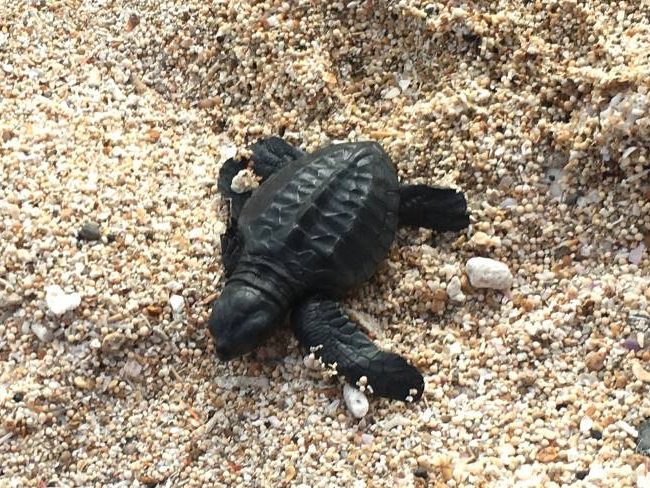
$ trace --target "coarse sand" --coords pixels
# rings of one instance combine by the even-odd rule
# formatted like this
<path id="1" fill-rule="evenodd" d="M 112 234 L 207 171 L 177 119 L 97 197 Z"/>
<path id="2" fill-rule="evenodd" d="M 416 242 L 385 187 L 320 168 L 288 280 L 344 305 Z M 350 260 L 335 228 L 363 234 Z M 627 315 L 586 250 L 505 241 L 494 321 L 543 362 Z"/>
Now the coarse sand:
<path id="1" fill-rule="evenodd" d="M 650 416 L 650 162 L 650 4 L 647 0 L 391 1 L 356 1 L 0 0 L 0 487 L 183 487 L 187 486 L 420 487 L 650 486 L 650 457 L 635 451 L 641 427 Z M 283 331 L 250 356 L 224 364 L 217 360 L 204 322 L 220 287 L 219 237 L 227 214 L 214 185 L 221 163 L 261 137 L 278 134 L 307 151 L 334 141 L 373 139 L 384 145 L 404 181 L 457 187 L 467 193 L 472 215 L 472 228 L 460 234 L 402 229 L 389 258 L 370 282 L 344 302 L 347 308 L 372 330 L 381 346 L 406 356 L 423 371 L 427 385 L 422 401 L 411 404 L 370 397 L 369 413 L 357 420 L 345 407 L 340 380 L 312 369 L 289 331 Z M 508 291 L 471 287 L 464 265 L 476 255 L 499 260 L 510 269 L 514 283 Z"/>

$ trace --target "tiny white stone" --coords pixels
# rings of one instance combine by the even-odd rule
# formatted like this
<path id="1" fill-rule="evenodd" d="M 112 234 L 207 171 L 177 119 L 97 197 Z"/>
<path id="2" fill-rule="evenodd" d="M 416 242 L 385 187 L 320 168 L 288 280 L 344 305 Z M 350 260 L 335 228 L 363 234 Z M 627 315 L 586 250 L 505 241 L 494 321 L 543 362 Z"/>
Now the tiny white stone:
<path id="1" fill-rule="evenodd" d="M 167 288 L 171 290 L 171 291 L 178 292 L 183 289 L 183 284 L 178 281 L 174 280 L 167 283 Z"/>
<path id="2" fill-rule="evenodd" d="M 638 246 L 631 250 L 628 258 L 631 263 L 636 265 L 640 264 L 643 256 L 643 254 L 645 247 L 643 242 L 641 242 Z"/>
<path id="3" fill-rule="evenodd" d="M 455 356 L 456 356 L 462 353 L 462 346 L 457 342 L 453 342 L 455 343 L 450 344 L 448 348 L 449 352 L 450 355 Z"/>
<path id="4" fill-rule="evenodd" d="M 277 27 L 280 23 L 279 19 L 278 19 L 277 15 L 271 15 L 266 18 L 266 20 L 267 22 L 270 27 Z"/>
<path id="5" fill-rule="evenodd" d="M 581 451 L 575 448 L 568 448 L 566 452 L 567 460 L 569 463 L 573 463 L 577 461 L 581 458 L 582 454 Z"/>
<path id="6" fill-rule="evenodd" d="M 223 145 L 220 148 L 221 157 L 224 161 L 235 157 L 237 153 L 237 148 L 235 144 L 231 142 L 228 142 Z"/>
<path id="7" fill-rule="evenodd" d="M 323 410 L 325 414 L 329 416 L 334 415 L 337 409 L 340 404 L 340 400 L 339 399 L 335 399 L 326 406 L 325 406 L 324 410 Z"/>
<path id="8" fill-rule="evenodd" d="M 259 182 L 256 177 L 252 170 L 248 169 L 244 169 L 237 173 L 232 180 L 231 185 L 231 189 L 236 193 L 244 193 L 253 189 L 257 188 L 259 186 Z"/>
<path id="9" fill-rule="evenodd" d="M 184 299 L 182 296 L 178 295 L 172 295 L 169 300 L 170 305 L 173 311 L 174 312 L 178 312 L 182 310 L 184 306 Z"/>
<path id="10" fill-rule="evenodd" d="M 387 91 L 384 95 L 384 98 L 388 100 L 395 98 L 399 95 L 400 95 L 401 91 L 398 87 L 393 87 Z"/>
<path id="11" fill-rule="evenodd" d="M 371 444 L 374 440 L 374 436 L 372 434 L 364 433 L 363 435 L 362 433 L 361 440 L 362 444 L 367 445 Z"/>
<path id="12" fill-rule="evenodd" d="M 626 422 L 622 420 L 617 422 L 618 427 L 623 431 L 632 437 L 636 439 L 638 436 L 638 430 Z"/>
<path id="13" fill-rule="evenodd" d="M 213 228 L 216 235 L 220 235 L 224 233 L 227 229 L 225 224 L 221 221 L 215 221 L 214 226 Z"/>
<path id="14" fill-rule="evenodd" d="M 122 369 L 123 375 L 128 378 L 137 378 L 141 373 L 143 368 L 137 361 L 133 360 L 128 360 L 124 365 Z"/>
<path id="15" fill-rule="evenodd" d="M 579 428 L 581 432 L 586 433 L 590 431 L 593 426 L 593 421 L 589 416 L 585 416 L 581 419 Z"/>
<path id="16" fill-rule="evenodd" d="M 53 285 L 46 288 L 46 303 L 49 311 L 58 316 L 75 309 L 81 304 L 81 296 L 77 293 L 66 294 L 58 285 Z"/>
<path id="17" fill-rule="evenodd" d="M 282 426 L 283 425 L 281 421 L 279 420 L 277 416 L 270 416 L 266 419 L 273 428 L 278 428 Z"/>
<path id="18" fill-rule="evenodd" d="M 194 240 L 201 239 L 202 235 L 202 229 L 200 228 L 195 228 L 191 230 L 188 235 L 189 239 Z"/>
<path id="19" fill-rule="evenodd" d="M 475 257 L 468 260 L 466 265 L 466 269 L 471 285 L 477 288 L 488 288 L 500 290 L 509 289 L 512 285 L 513 281 L 513 277 L 507 265 L 498 261 L 489 258 L 479 257 Z"/>
<path id="20" fill-rule="evenodd" d="M 533 476 L 534 472 L 534 468 L 532 465 L 528 464 L 523 464 L 515 473 L 516 477 L 520 480 L 530 480 Z"/>
<path id="21" fill-rule="evenodd" d="M 350 412 L 357 418 L 362 418 L 367 414 L 369 407 L 369 403 L 364 393 L 357 389 L 346 383 L 343 389 L 343 394 L 345 402 Z"/>
<path id="22" fill-rule="evenodd" d="M 591 481 L 597 481 L 606 479 L 606 472 L 602 465 L 598 464 L 593 464 L 590 466 L 589 475 L 584 479 Z"/>
<path id="23" fill-rule="evenodd" d="M 647 463 L 641 463 L 636 469 L 635 474 L 637 475 L 636 488 L 646 488 L 650 486 L 650 466 L 647 465 Z"/>
<path id="24" fill-rule="evenodd" d="M 409 79 L 402 79 L 400 80 L 399 80 L 398 84 L 401 90 L 403 91 L 407 90 L 411 83 L 411 80 Z"/>
<path id="25" fill-rule="evenodd" d="M 526 332 L 530 337 L 534 337 L 538 335 L 541 331 L 541 327 L 537 324 L 533 322 L 527 322 L 524 327 L 524 329 Z"/>
<path id="26" fill-rule="evenodd" d="M 624 151 L 621 157 L 621 160 L 624 160 L 628 158 L 637 148 L 637 146 L 631 146 Z"/>
<path id="27" fill-rule="evenodd" d="M 152 227 L 154 231 L 162 233 L 169 233 L 172 231 L 172 227 L 171 223 L 167 222 L 155 222 L 157 223 L 153 223 Z"/>
<path id="28" fill-rule="evenodd" d="M 409 425 L 409 422 L 404 416 L 397 414 L 383 423 L 384 430 L 390 430 L 398 426 L 404 426 Z"/>
<path id="29" fill-rule="evenodd" d="M 31 323 L 31 331 L 37 336 L 40 341 L 45 342 L 49 342 L 53 339 L 53 335 L 49 328 L 41 324 L 37 323 Z"/>
<path id="30" fill-rule="evenodd" d="M 463 303 L 465 301 L 466 297 L 464 293 L 462 292 L 461 287 L 461 282 L 459 276 L 453 276 L 447 285 L 447 289 L 446 290 L 449 297 L 451 301 Z"/>
<path id="31" fill-rule="evenodd" d="M 632 364 L 632 372 L 636 379 L 646 383 L 650 383 L 650 372 L 645 369 L 640 362 L 636 361 Z"/>
<path id="32" fill-rule="evenodd" d="M 510 197 L 505 199 L 501 202 L 500 207 L 505 209 L 507 208 L 511 208 L 517 205 L 517 201 L 513 198 Z"/>
<path id="33" fill-rule="evenodd" d="M 499 456 L 503 459 L 506 459 L 512 456 L 516 453 L 516 449 L 510 444 L 506 443 L 498 447 L 498 452 Z"/>
<path id="34" fill-rule="evenodd" d="M 430 421 L 433 415 L 433 411 L 429 408 L 426 408 L 422 413 L 420 418 L 422 422 L 426 423 Z"/>
<path id="35" fill-rule="evenodd" d="M 303 363 L 307 369 L 314 370 L 314 371 L 322 369 L 320 361 L 316 359 L 314 354 L 313 353 L 305 356 L 303 360 Z"/>
<path id="36" fill-rule="evenodd" d="M 88 76 L 87 82 L 90 87 L 92 87 L 96 88 L 100 86 L 102 80 L 102 76 L 99 70 L 95 66 L 90 72 Z"/>
<path id="37" fill-rule="evenodd" d="M 455 275 L 459 273 L 460 270 L 459 270 L 458 266 L 451 264 L 444 264 L 440 269 L 440 271 L 445 277 L 448 280 L 452 279 Z M 424 245 L 423 248 L 424 250 Z M 429 247 L 431 246 L 426 246 Z M 460 279 L 459 282 L 460 284 Z"/>

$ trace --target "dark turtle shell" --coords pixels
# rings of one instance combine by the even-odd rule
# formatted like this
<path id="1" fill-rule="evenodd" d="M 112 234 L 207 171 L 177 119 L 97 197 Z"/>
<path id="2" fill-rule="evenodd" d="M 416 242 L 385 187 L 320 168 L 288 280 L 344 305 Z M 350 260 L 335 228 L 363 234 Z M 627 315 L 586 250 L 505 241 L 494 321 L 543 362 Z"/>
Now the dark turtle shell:
<path id="1" fill-rule="evenodd" d="M 338 296 L 359 285 L 371 277 L 379 264 L 386 256 L 394 239 L 398 222 L 399 196 L 397 175 L 388 156 L 378 144 L 373 142 L 358 142 L 330 146 L 291 162 L 274 174 L 256 190 L 244 206 L 238 220 L 238 229 L 244 243 L 243 261 L 253 262 L 260 259 L 281 267 L 284 274 L 301 288 L 302 293 L 318 291 Z"/>

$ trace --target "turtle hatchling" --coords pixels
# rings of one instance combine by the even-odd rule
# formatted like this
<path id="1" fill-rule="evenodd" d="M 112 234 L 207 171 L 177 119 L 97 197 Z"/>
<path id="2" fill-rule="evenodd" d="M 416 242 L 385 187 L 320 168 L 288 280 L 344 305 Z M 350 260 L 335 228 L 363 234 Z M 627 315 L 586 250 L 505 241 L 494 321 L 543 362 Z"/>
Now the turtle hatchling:
<path id="1" fill-rule="evenodd" d="M 401 356 L 380 349 L 350 320 L 337 300 L 369 279 L 386 257 L 395 238 L 398 226 L 422 227 L 442 231 L 458 231 L 470 225 L 464 194 L 452 189 L 400 184 L 389 156 L 377 142 L 354 142 L 329 145 L 311 154 L 305 153 L 276 136 L 258 141 L 252 146 L 250 158 L 226 160 L 219 173 L 218 190 L 230 205 L 229 223 L 221 239 L 222 259 L 226 281 L 220 296 L 213 302 L 209 324 L 218 357 L 225 361 L 252 351 L 288 319 L 291 327 L 301 345 L 327 365 L 332 365 L 352 386 L 366 381 L 376 395 L 401 400 L 418 400 L 423 393 L 424 381 L 421 373 Z M 254 189 L 233 185 L 233 179 L 244 170 L 252 170 L 260 184 Z"/>

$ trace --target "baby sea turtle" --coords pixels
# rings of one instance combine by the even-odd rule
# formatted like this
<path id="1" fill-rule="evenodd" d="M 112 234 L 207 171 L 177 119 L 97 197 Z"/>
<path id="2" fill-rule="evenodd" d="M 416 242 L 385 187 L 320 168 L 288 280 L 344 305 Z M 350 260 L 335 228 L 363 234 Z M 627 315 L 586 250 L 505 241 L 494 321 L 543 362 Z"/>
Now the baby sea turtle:
<path id="1" fill-rule="evenodd" d="M 251 147 L 251 160 L 230 159 L 220 168 L 218 190 L 230 203 L 229 225 L 221 238 L 222 258 L 227 281 L 219 298 L 213 302 L 209 324 L 219 359 L 227 360 L 253 350 L 289 317 L 290 324 L 300 343 L 353 384 L 364 381 L 380 396 L 403 400 L 421 398 L 424 386 L 423 378 L 418 370 L 399 355 L 378 349 L 350 320 L 336 300 L 370 278 L 387 254 L 394 240 L 398 226 L 417 226 L 444 231 L 458 231 L 470 225 L 464 194 L 453 190 L 420 185 L 400 185 L 393 164 L 380 145 L 374 142 L 357 142 L 330 145 L 308 155 L 276 136 L 258 141 Z M 246 168 L 252 169 L 261 182 L 258 188 L 238 194 L 232 188 L 233 177 Z"/>

